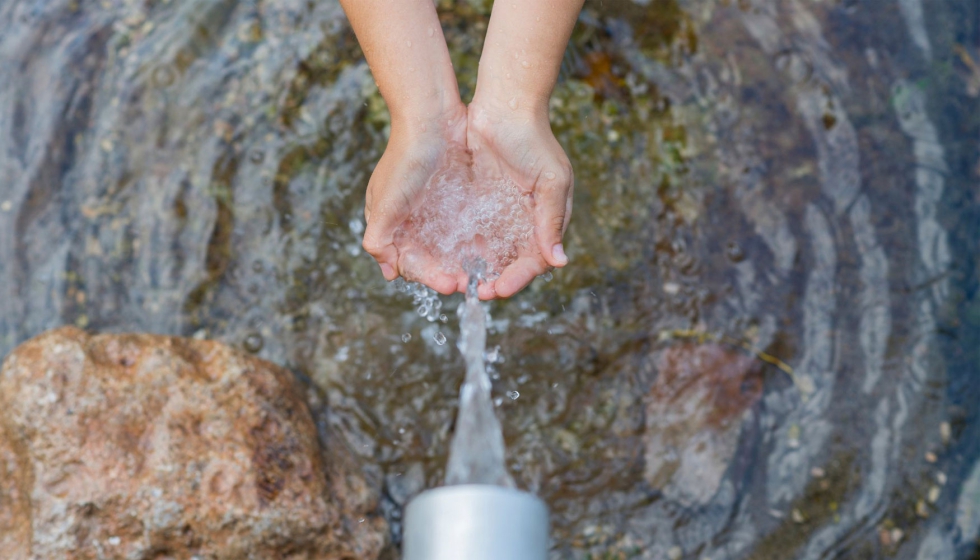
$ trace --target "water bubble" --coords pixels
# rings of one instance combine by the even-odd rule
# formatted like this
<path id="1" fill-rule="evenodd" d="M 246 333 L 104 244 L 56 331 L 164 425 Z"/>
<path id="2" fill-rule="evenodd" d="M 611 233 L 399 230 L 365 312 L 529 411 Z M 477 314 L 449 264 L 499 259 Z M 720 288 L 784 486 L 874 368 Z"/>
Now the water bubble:
<path id="1" fill-rule="evenodd" d="M 360 218 L 355 217 L 350 220 L 348 225 L 351 232 L 356 236 L 358 236 L 364 232 L 365 226 L 363 222 Z"/>
<path id="2" fill-rule="evenodd" d="M 259 352 L 262 350 L 264 343 L 263 337 L 257 332 L 252 332 L 247 334 L 243 343 L 244 349 L 249 352 L 254 354 Z"/>
<path id="3" fill-rule="evenodd" d="M 401 335 L 401 339 L 403 343 L 407 343 L 411 341 L 412 337 L 413 336 L 409 333 L 405 333 Z"/>
<path id="4" fill-rule="evenodd" d="M 517 390 L 507 391 L 507 396 L 512 400 L 516 400 L 520 397 L 520 393 Z"/>
<path id="5" fill-rule="evenodd" d="M 494 348 L 485 352 L 485 360 L 491 364 L 502 363 L 504 359 L 500 351 L 500 346 L 495 346 Z"/>
<path id="6" fill-rule="evenodd" d="M 445 335 L 441 332 L 436 332 L 433 336 L 433 340 L 440 346 L 445 344 L 446 343 L 446 339 Z"/>
<path id="7" fill-rule="evenodd" d="M 503 403 L 503 399 L 500 397 L 498 397 L 494 399 L 494 405 L 498 407 L 502 405 Z"/>
<path id="8" fill-rule="evenodd" d="M 447 315 L 443 314 L 442 313 L 439 317 L 439 321 L 443 323 L 447 323 L 448 322 L 448 318 Z"/>

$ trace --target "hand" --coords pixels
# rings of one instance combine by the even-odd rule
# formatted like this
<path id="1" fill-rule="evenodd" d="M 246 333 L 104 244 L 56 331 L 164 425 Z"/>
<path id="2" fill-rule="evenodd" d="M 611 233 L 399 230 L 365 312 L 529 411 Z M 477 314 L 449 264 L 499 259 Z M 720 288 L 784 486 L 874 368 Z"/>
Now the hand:
<path id="1" fill-rule="evenodd" d="M 468 109 L 467 147 L 472 153 L 475 173 L 478 177 L 505 178 L 514 182 L 525 192 L 530 193 L 533 203 L 534 243 L 519 254 L 517 260 L 506 267 L 496 279 L 479 287 L 480 299 L 506 298 L 513 295 L 551 267 L 564 267 L 568 262 L 562 246 L 562 238 L 570 220 L 572 207 L 573 174 L 569 159 L 551 131 L 546 109 L 537 111 L 520 111 L 511 104 L 501 109 L 490 103 L 482 103 L 479 94 Z"/>
<path id="2" fill-rule="evenodd" d="M 422 192 L 429 179 L 446 164 L 455 146 L 464 146 L 466 141 L 467 109 L 457 100 L 446 109 L 425 120 L 416 119 L 398 120 L 393 116 L 392 128 L 388 144 L 370 179 L 366 194 L 365 216 L 367 224 L 363 241 L 363 248 L 376 259 L 386 280 L 390 281 L 400 276 L 412 281 L 418 281 L 445 295 L 454 293 L 460 286 L 460 278 L 445 272 L 427 252 L 413 245 L 411 239 L 403 240 L 396 249 L 395 233 L 409 217 L 421 197 Z M 465 280 L 461 283 L 465 291 Z"/>

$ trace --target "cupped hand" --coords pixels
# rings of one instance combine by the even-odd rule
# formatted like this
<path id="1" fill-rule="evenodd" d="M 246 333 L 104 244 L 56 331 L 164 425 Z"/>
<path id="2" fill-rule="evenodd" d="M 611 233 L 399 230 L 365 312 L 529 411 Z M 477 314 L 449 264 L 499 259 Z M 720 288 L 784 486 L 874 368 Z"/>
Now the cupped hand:
<path id="1" fill-rule="evenodd" d="M 475 176 L 484 179 L 502 178 L 515 182 L 523 192 L 529 193 L 533 204 L 534 242 L 520 251 L 516 260 L 505 267 L 497 278 L 481 284 L 479 288 L 480 299 L 507 298 L 520 291 L 536 277 L 554 267 L 563 267 L 568 263 L 561 240 L 568 225 L 572 209 L 573 174 L 570 162 L 551 130 L 546 110 L 533 113 L 519 111 L 509 106 L 497 108 L 489 104 L 480 104 L 479 97 L 468 108 L 467 147 L 472 153 Z"/>
<path id="2" fill-rule="evenodd" d="M 441 268 L 432 256 L 420 247 L 414 246 L 411 239 L 403 240 L 396 246 L 396 234 L 418 204 L 427 182 L 444 166 L 456 147 L 464 146 L 466 141 L 467 108 L 459 101 L 430 118 L 397 120 L 393 118 L 391 133 L 388 144 L 369 181 L 365 201 L 365 216 L 367 224 L 363 240 L 363 248 L 376 259 L 386 280 L 390 281 L 400 276 L 412 281 L 418 281 L 443 294 L 453 294 L 459 287 L 460 279 Z"/>

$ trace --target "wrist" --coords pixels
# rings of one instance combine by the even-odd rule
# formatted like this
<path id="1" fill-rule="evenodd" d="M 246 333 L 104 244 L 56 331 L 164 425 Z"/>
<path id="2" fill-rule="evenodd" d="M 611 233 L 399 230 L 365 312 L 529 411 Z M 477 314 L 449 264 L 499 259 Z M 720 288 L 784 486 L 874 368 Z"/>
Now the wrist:
<path id="1" fill-rule="evenodd" d="M 450 92 L 444 91 L 433 93 L 430 97 L 406 101 L 404 98 L 401 103 L 388 104 L 391 121 L 391 135 L 419 140 L 425 138 L 435 139 L 442 138 L 458 140 L 453 132 L 462 126 L 465 130 L 466 108 L 459 99 L 458 92 L 454 89 Z"/>
<path id="2" fill-rule="evenodd" d="M 475 94 L 471 105 L 483 108 L 501 120 L 516 121 L 548 122 L 549 113 L 549 102 L 553 87 L 552 81 L 547 79 L 542 83 L 540 72 L 531 61 L 515 58 L 485 57 L 481 59 Z"/>

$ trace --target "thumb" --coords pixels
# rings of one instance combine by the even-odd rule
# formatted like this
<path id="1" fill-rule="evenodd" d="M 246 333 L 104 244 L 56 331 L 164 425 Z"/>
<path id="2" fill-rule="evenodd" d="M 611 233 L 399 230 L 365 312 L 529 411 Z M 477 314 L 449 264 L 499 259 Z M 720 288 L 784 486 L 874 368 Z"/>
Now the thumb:
<path id="1" fill-rule="evenodd" d="M 365 219 L 367 224 L 362 242 L 362 248 L 377 261 L 386 280 L 391 281 L 398 277 L 397 265 L 398 261 L 398 253 L 394 243 L 394 232 L 404 219 L 404 212 L 400 212 L 384 199 L 372 201 L 370 196 L 365 208 Z"/>
<path id="2" fill-rule="evenodd" d="M 545 170 L 540 176 L 535 188 L 535 229 L 540 251 L 545 261 L 551 266 L 560 268 L 566 265 L 568 261 L 561 241 L 571 215 L 573 177 L 570 166 L 566 165 L 556 170 Z"/>

